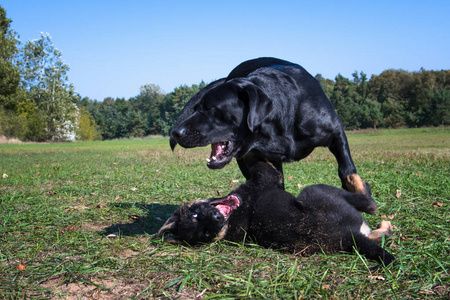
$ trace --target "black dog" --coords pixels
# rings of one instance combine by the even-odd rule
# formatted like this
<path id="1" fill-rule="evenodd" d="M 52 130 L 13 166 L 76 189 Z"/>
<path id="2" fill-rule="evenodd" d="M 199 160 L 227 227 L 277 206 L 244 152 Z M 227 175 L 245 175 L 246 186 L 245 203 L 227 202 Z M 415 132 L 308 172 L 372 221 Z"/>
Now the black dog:
<path id="1" fill-rule="evenodd" d="M 291 63 L 274 58 L 259 58 L 259 59 L 246 62 L 242 63 L 237 67 L 225 78 L 220 79 L 210 83 L 206 87 L 196 94 L 186 103 L 173 127 L 173 128 L 177 128 L 187 119 L 195 112 L 195 108 L 200 102 L 205 93 L 223 83 L 229 80 L 240 77 L 244 77 L 248 75 L 252 72 L 259 68 L 268 67 L 282 63 Z M 170 145 L 173 151 L 177 143 L 176 139 L 173 136 L 171 130 L 170 137 Z"/>
<path id="2" fill-rule="evenodd" d="M 259 161 L 267 159 L 282 173 L 282 163 L 300 160 L 309 155 L 315 147 L 322 146 L 328 147 L 338 161 L 338 171 L 343 188 L 352 192 L 365 194 L 371 201 L 368 212 L 373 214 L 378 209 L 370 194 L 370 186 L 360 178 L 353 163 L 344 129 L 330 102 L 324 93 L 318 81 L 299 65 L 274 58 L 259 58 L 242 63 L 233 70 L 227 78 L 213 82 L 189 100 L 179 117 L 171 132 L 170 144 L 173 150 L 177 143 L 186 148 L 205 146 L 211 144 L 212 150 L 207 167 L 214 169 L 222 168 L 235 157 L 244 176 L 250 178 L 250 168 Z"/>
<path id="3" fill-rule="evenodd" d="M 307 187 L 296 198 L 278 187 L 282 176 L 273 166 L 260 161 L 252 169 L 252 178 L 239 186 L 226 197 L 194 201 L 177 209 L 158 232 L 157 237 L 164 237 L 166 242 L 195 244 L 212 242 L 217 239 L 225 239 L 240 243 L 247 237 L 265 247 L 304 254 L 316 253 L 323 250 L 330 253 L 342 250 L 351 252 L 354 247 L 368 258 L 376 260 L 386 265 L 394 261 L 394 257 L 374 242 L 381 240 L 382 234 L 391 235 L 391 222 L 384 222 L 382 228 L 372 231 L 357 210 L 367 212 L 371 202 L 365 195 L 352 193 L 327 185 L 315 185 Z"/>

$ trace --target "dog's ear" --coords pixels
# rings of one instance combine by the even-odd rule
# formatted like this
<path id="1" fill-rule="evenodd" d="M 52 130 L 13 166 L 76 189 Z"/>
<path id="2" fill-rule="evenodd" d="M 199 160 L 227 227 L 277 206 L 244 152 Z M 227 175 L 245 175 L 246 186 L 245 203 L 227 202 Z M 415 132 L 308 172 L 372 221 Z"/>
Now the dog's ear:
<path id="1" fill-rule="evenodd" d="M 250 85 L 245 88 L 245 92 L 247 93 L 248 103 L 248 108 L 247 125 L 252 133 L 258 125 L 259 126 L 267 117 L 271 111 L 273 107 L 272 101 L 263 93 L 260 89 L 253 85 Z"/>
<path id="2" fill-rule="evenodd" d="M 158 232 L 155 238 L 159 238 L 164 237 L 164 242 L 173 243 L 171 244 L 176 244 L 180 243 L 180 241 L 176 236 L 180 219 L 180 209 L 177 209 L 173 215 L 168 219 Z"/>

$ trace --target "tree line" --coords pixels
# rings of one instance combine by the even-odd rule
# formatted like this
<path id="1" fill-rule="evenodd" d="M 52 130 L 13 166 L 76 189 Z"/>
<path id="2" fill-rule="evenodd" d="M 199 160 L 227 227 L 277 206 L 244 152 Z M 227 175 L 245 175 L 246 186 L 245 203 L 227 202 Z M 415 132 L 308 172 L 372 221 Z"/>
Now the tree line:
<path id="1" fill-rule="evenodd" d="M 69 66 L 62 61 L 62 54 L 53 44 L 49 34 L 40 34 L 39 38 L 22 43 L 10 26 L 11 20 L 7 18 L 5 11 L 0 5 L 0 135 L 31 141 L 63 141 L 112 139 L 130 137 L 140 137 L 157 134 L 168 135 L 178 115 L 188 100 L 195 94 L 206 86 L 205 82 L 189 86 L 181 85 L 169 93 L 164 93 L 156 84 L 147 84 L 141 87 L 138 95 L 129 99 L 109 97 L 100 102 L 77 94 L 68 77 Z M 342 121 L 346 129 L 413 127 L 448 125 L 450 121 L 450 70 L 433 71 L 422 69 L 415 72 L 390 69 L 368 79 L 364 72 L 354 72 L 350 79 L 339 74 L 333 79 L 326 79 L 319 74 L 315 76 L 322 86 Z"/>
<path id="2" fill-rule="evenodd" d="M 437 126 L 450 124 L 450 70 L 428 71 L 423 69 L 413 72 L 391 69 L 383 71 L 380 75 L 372 75 L 369 81 L 365 72 L 354 72 L 351 80 L 339 75 L 333 80 L 324 79 L 320 75 L 316 76 L 333 105 L 347 130 L 370 128 L 387 128 Z"/>

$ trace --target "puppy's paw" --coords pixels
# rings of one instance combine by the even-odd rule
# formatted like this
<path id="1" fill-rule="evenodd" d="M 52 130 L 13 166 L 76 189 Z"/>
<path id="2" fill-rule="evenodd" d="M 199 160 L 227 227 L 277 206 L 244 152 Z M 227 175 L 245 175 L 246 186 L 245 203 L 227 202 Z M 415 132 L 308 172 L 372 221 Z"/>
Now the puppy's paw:
<path id="1" fill-rule="evenodd" d="M 383 234 L 386 236 L 391 236 L 394 234 L 392 233 L 393 227 L 390 221 L 382 221 L 377 225 L 377 229 L 370 232 L 369 237 L 369 239 L 378 243 L 381 243 Z"/>
<path id="2" fill-rule="evenodd" d="M 377 226 L 377 230 L 381 230 L 382 231 L 388 236 L 392 236 L 393 227 L 390 221 L 382 220 Z"/>

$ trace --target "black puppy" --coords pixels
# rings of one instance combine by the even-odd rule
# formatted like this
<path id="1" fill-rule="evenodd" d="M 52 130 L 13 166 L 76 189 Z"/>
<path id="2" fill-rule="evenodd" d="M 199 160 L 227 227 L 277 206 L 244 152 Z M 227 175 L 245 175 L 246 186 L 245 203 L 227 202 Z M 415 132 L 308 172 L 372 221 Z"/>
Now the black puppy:
<path id="1" fill-rule="evenodd" d="M 344 129 L 330 102 L 324 93 L 318 81 L 299 65 L 274 58 L 259 58 L 241 63 L 225 79 L 221 79 L 209 85 L 188 101 L 172 130 L 170 142 L 172 149 L 178 144 L 187 148 L 205 146 L 211 144 L 211 155 L 208 159 L 208 167 L 214 169 L 222 168 L 235 157 L 244 176 L 250 178 L 250 168 L 259 161 L 267 159 L 282 173 L 282 163 L 300 160 L 306 157 L 318 146 L 328 147 L 338 161 L 338 171 L 343 188 L 352 192 L 365 194 L 372 202 L 367 212 L 374 213 L 378 208 L 371 197 L 369 185 L 359 177 L 352 159 Z"/>
<path id="2" fill-rule="evenodd" d="M 394 257 L 374 242 L 381 240 L 382 234 L 391 235 L 391 222 L 382 222 L 380 228 L 372 232 L 358 210 L 366 212 L 372 203 L 364 194 L 355 194 L 327 185 L 315 185 L 307 187 L 296 197 L 278 187 L 282 176 L 272 165 L 259 161 L 251 170 L 252 178 L 239 186 L 226 197 L 193 201 L 178 208 L 158 232 L 157 237 L 164 237 L 165 241 L 173 243 L 186 243 L 192 245 L 199 243 L 207 243 L 217 239 L 224 239 L 240 243 L 247 237 L 265 247 L 303 254 L 317 253 L 323 250 L 329 253 L 340 251 L 352 251 L 354 247 L 368 258 L 376 260 L 386 265 L 394 261 Z"/>

